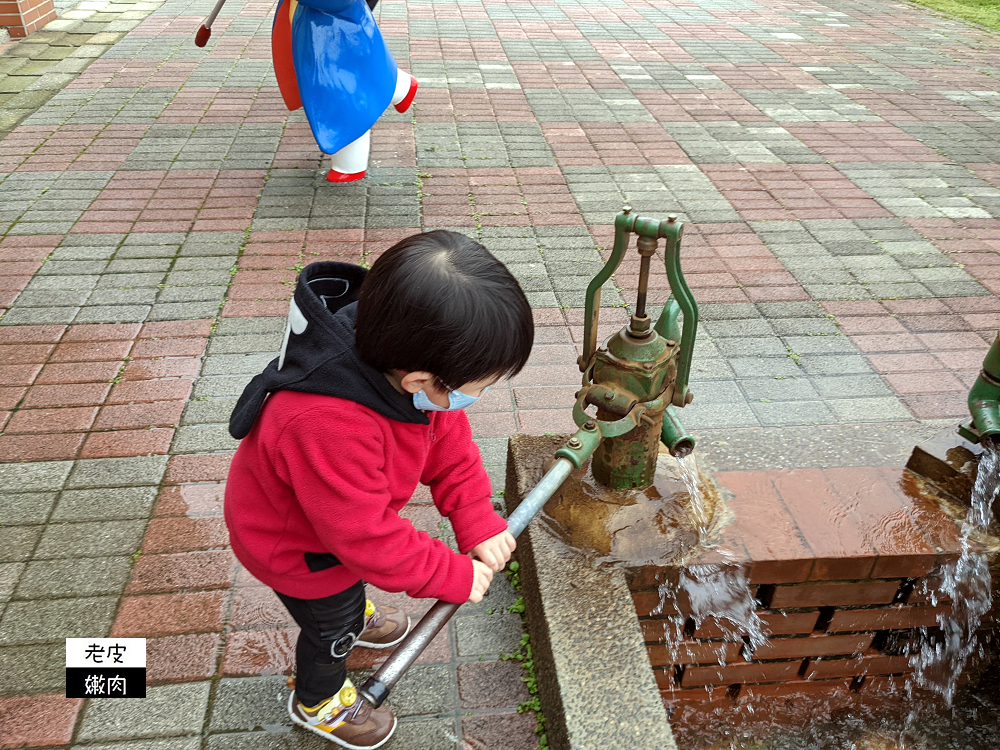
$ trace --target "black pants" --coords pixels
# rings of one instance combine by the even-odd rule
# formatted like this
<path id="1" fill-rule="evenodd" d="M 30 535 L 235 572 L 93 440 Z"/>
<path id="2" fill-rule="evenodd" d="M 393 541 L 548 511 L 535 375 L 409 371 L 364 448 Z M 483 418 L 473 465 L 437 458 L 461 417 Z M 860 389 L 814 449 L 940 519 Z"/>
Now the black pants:
<path id="1" fill-rule="evenodd" d="M 298 700 L 309 708 L 337 694 L 346 679 L 346 659 L 364 628 L 365 590 L 361 581 L 350 588 L 336 595 L 319 599 L 299 599 L 275 592 L 301 629 L 296 648 L 296 692 Z"/>

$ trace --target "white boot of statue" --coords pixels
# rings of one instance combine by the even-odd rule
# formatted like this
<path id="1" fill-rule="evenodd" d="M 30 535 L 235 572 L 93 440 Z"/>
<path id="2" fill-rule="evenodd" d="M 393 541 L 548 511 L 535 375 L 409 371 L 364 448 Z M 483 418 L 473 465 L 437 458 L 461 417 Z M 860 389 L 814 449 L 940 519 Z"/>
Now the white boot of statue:
<path id="1" fill-rule="evenodd" d="M 337 183 L 351 182 L 365 178 L 370 150 L 370 130 L 334 154 L 331 159 L 331 168 L 327 175 L 327 181 Z M 415 96 L 418 86 L 417 80 L 411 75 L 399 69 L 395 90 L 390 104 L 401 113 L 408 110 Z"/>

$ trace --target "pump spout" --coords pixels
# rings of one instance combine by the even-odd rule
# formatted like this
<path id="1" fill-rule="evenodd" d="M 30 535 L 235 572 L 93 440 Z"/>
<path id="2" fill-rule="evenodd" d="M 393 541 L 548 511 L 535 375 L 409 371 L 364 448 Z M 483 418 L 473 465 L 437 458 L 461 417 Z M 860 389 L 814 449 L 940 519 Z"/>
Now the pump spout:
<path id="1" fill-rule="evenodd" d="M 661 439 L 672 455 L 678 458 L 682 458 L 690 454 L 695 446 L 695 439 L 689 435 L 679 419 L 672 405 L 668 405 L 665 410 L 661 432 Z"/>
<path id="2" fill-rule="evenodd" d="M 976 442 L 980 442 L 983 438 L 1000 436 L 1000 334 L 998 334 L 984 360 L 981 372 L 969 393 L 968 404 L 972 419 L 972 425 L 960 427 L 960 433 Z"/>

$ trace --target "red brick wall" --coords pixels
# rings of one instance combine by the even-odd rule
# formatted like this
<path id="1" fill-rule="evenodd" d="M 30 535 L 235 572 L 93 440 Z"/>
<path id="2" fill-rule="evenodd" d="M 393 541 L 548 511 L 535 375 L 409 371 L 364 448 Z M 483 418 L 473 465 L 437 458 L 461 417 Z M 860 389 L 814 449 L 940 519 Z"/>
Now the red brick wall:
<path id="1" fill-rule="evenodd" d="M 35 31 L 56 18 L 56 12 L 51 0 L 0 0 L 0 27 L 7 27 L 9 33 L 12 38 L 22 38 Z"/>
<path id="2" fill-rule="evenodd" d="M 641 573 L 631 576 L 633 596 L 651 663 L 668 710 L 713 701 L 743 701 L 772 696 L 867 690 L 888 675 L 910 674 L 909 656 L 900 656 L 890 645 L 915 636 L 918 628 L 937 625 L 937 615 L 951 607 L 946 601 L 932 606 L 921 593 L 923 581 L 910 579 L 873 579 L 831 582 L 776 583 L 754 582 L 751 588 L 758 600 L 758 613 L 770 635 L 768 642 L 753 652 L 746 644 L 725 639 L 731 629 L 709 618 L 696 627 L 682 600 L 661 608 L 658 590 L 647 588 L 651 578 Z"/>

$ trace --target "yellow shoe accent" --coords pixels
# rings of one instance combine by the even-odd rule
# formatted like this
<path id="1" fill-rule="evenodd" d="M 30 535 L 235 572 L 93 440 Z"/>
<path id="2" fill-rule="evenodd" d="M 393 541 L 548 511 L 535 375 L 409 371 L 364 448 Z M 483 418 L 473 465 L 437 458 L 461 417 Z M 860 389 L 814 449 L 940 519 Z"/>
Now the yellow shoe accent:
<path id="1" fill-rule="evenodd" d="M 374 603 L 370 600 L 366 600 L 365 613 L 365 617 L 370 617 L 375 614 L 376 609 Z"/>
<path id="2" fill-rule="evenodd" d="M 353 706 L 357 700 L 358 696 L 356 689 L 350 685 L 346 685 L 340 690 L 339 697 L 340 703 L 345 707 Z"/>

